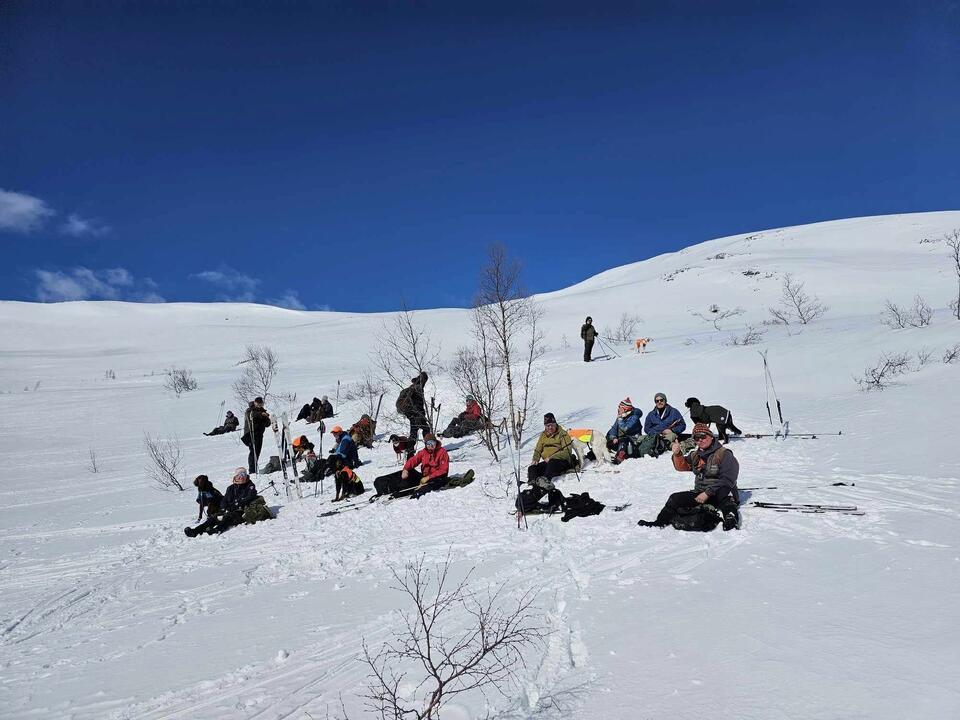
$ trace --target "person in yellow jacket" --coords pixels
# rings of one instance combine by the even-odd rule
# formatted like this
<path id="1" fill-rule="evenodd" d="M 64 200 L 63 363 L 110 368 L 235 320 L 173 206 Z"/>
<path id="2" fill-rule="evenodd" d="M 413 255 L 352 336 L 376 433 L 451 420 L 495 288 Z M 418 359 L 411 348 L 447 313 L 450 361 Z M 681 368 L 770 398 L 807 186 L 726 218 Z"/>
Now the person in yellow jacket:
<path id="1" fill-rule="evenodd" d="M 541 434 L 535 447 L 531 464 L 528 468 L 528 480 L 532 485 L 537 478 L 544 478 L 548 480 L 564 474 L 574 467 L 576 462 L 572 449 L 572 441 L 566 431 L 558 424 L 553 413 L 545 413 L 544 418 L 544 430 Z"/>

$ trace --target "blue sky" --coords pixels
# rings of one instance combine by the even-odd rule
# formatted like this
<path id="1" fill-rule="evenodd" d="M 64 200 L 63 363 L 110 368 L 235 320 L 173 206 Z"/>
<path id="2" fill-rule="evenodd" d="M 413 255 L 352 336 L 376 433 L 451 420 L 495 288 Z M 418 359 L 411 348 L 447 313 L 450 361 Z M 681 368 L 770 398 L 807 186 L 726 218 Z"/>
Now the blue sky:
<path id="1" fill-rule="evenodd" d="M 534 291 L 556 290 L 606 269 L 722 235 L 851 216 L 960 208 L 960 2 L 436 3 L 25 2 L 0 2 L 0 298 L 21 300 L 256 301 L 296 307 L 362 311 L 469 305 L 488 244 L 501 241 L 523 261 L 526 284 Z"/>

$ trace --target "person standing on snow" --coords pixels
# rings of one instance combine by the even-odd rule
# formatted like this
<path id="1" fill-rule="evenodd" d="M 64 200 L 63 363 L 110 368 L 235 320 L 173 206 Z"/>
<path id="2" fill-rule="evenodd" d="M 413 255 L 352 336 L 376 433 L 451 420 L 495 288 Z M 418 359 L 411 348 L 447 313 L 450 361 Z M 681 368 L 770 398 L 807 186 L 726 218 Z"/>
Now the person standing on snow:
<path id="1" fill-rule="evenodd" d="M 584 323 L 581 328 L 580 335 L 584 342 L 584 354 L 583 358 L 586 363 L 592 361 L 592 350 L 595 340 L 598 335 L 592 323 L 592 317 L 587 316 Z"/>
<path id="2" fill-rule="evenodd" d="M 258 397 L 251 401 L 245 414 L 244 431 L 241 441 L 249 447 L 248 460 L 248 473 L 257 473 L 257 463 L 262 447 L 264 431 L 271 426 L 271 419 L 264 406 L 264 401 L 262 397 Z"/>
<path id="3" fill-rule="evenodd" d="M 400 391 L 396 403 L 396 409 L 410 422 L 410 428 L 406 453 L 408 458 L 413 457 L 418 436 L 421 431 L 425 434 L 431 431 L 426 415 L 424 390 L 428 377 L 426 372 L 421 372 L 411 380 L 411 385 Z"/>

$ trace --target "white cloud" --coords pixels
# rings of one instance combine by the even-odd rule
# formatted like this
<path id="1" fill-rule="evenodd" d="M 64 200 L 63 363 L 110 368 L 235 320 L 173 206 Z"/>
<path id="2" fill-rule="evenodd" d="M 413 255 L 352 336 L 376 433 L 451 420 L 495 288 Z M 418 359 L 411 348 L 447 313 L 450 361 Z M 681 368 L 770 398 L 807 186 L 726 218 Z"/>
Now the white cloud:
<path id="1" fill-rule="evenodd" d="M 296 310 L 307 310 L 306 306 L 301 302 L 296 291 L 287 289 L 279 298 L 267 299 L 266 304 Z"/>
<path id="2" fill-rule="evenodd" d="M 90 219 L 84 218 L 75 213 L 68 214 L 67 221 L 60 226 L 61 233 L 74 237 L 92 236 L 97 237 L 105 235 L 110 232 L 110 227 L 94 219 Z"/>
<path id="3" fill-rule="evenodd" d="M 27 194 L 0 190 L 0 230 L 6 230 L 23 233 L 29 233 L 39 228 L 47 218 L 56 213 L 41 199 Z"/>
<path id="4" fill-rule="evenodd" d="M 209 283 L 221 290 L 221 294 L 216 299 L 232 302 L 256 302 L 256 293 L 261 281 L 226 265 L 222 265 L 216 270 L 203 271 L 190 276 Z"/>
<path id="5" fill-rule="evenodd" d="M 37 269 L 34 273 L 38 281 L 34 291 L 37 299 L 43 302 L 52 302 L 86 300 L 123 300 L 143 302 L 165 302 L 163 298 L 156 292 L 156 283 L 149 279 L 138 283 L 132 274 L 124 268 L 111 268 L 100 270 L 94 270 L 83 267 L 76 267 L 68 272 L 41 270 Z M 145 289 L 139 289 L 138 285 L 143 285 Z"/>

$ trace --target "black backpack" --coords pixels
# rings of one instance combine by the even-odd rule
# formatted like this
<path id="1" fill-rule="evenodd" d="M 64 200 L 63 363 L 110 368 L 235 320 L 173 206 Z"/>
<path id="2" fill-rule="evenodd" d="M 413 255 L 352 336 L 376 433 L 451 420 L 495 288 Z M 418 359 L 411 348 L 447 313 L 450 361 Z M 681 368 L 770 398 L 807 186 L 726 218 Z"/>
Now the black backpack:
<path id="1" fill-rule="evenodd" d="M 410 414 L 413 409 L 413 403 L 414 389 L 411 385 L 401 390 L 396 401 L 396 408 L 398 412 L 405 416 Z"/>
<path id="2" fill-rule="evenodd" d="M 671 524 L 676 530 L 698 532 L 708 532 L 713 530 L 722 522 L 722 516 L 716 508 L 708 504 L 703 504 L 697 506 L 678 509 Z"/>
<path id="3" fill-rule="evenodd" d="M 600 514 L 605 507 L 605 505 L 593 499 L 586 492 L 581 494 L 571 494 L 566 498 L 565 513 L 560 521 L 566 522 L 575 517 L 584 517 Z"/>

